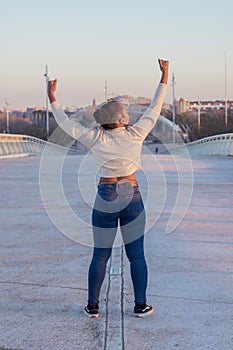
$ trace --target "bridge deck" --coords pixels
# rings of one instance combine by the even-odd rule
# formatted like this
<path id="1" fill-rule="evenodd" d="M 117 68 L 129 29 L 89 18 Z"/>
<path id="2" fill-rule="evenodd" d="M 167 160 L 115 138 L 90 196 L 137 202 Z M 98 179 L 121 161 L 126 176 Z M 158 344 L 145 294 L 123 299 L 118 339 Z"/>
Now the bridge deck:
<path id="1" fill-rule="evenodd" d="M 1 219 L 0 250 L 1 254 L 0 349 L 28 350 L 49 349 L 63 350 L 106 349 L 146 350 L 195 349 L 228 350 L 232 349 L 233 309 L 233 185 L 233 159 L 229 157 L 206 156 L 193 158 L 192 162 L 194 171 L 194 185 L 191 203 L 180 225 L 169 235 L 164 232 L 177 195 L 177 177 L 169 155 L 159 155 L 157 159 L 166 179 L 167 197 L 156 223 L 146 235 L 146 253 L 149 271 L 148 301 L 156 307 L 156 312 L 145 320 L 132 318 L 133 297 L 128 263 L 120 247 L 115 248 L 102 291 L 101 304 L 101 318 L 92 320 L 86 318 L 82 311 L 87 295 L 87 270 L 91 255 L 91 247 L 79 241 L 83 235 L 90 234 L 91 230 L 83 231 L 81 227 L 76 227 L 77 231 L 82 231 L 75 242 L 69 239 L 57 229 L 49 219 L 41 201 L 38 175 L 40 162 L 40 157 L 32 157 L 0 160 L 1 194 Z M 87 227 L 90 215 L 90 207 L 84 205 L 80 195 L 75 189 L 77 182 L 77 168 L 81 161 L 82 156 L 68 156 L 64 166 L 64 190 L 68 200 L 73 209 L 84 221 L 83 228 Z M 146 181 L 142 175 L 140 181 L 143 192 Z M 153 223 L 153 213 L 149 212 L 148 221 Z M 51 206 L 58 207 L 60 202 L 54 202 Z"/>

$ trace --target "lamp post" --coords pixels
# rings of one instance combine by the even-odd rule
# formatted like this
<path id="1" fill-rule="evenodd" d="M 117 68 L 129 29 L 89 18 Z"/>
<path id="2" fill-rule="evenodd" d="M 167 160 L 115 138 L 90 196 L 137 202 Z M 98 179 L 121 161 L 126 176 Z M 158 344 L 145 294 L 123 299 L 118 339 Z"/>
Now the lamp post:
<path id="1" fill-rule="evenodd" d="M 200 97 L 198 93 L 198 132 L 200 132 L 201 121 L 200 114 L 201 105 L 200 104 Z"/>
<path id="2" fill-rule="evenodd" d="M 174 125 L 173 126 L 173 143 L 175 143 L 175 77 L 173 72 L 172 76 L 172 80 L 173 94 L 173 100 L 172 119 Z"/>
<path id="3" fill-rule="evenodd" d="M 108 96 L 108 92 L 107 81 L 105 81 L 104 91 L 105 93 L 105 102 L 107 102 Z"/>
<path id="4" fill-rule="evenodd" d="M 228 125 L 228 117 L 227 102 L 227 53 L 225 50 L 225 129 L 227 133 Z"/>
<path id="5" fill-rule="evenodd" d="M 8 108 L 10 104 L 8 101 L 5 101 L 6 109 L 6 113 L 7 127 L 7 133 L 9 134 L 10 133 L 9 122 L 9 108 Z"/>
<path id="6" fill-rule="evenodd" d="M 46 80 L 46 127 L 47 141 L 49 138 L 49 119 L 48 102 L 48 92 L 47 94 L 48 88 L 49 77 L 48 74 L 48 67 L 46 64 L 45 68 L 45 72 L 44 76 Z"/>

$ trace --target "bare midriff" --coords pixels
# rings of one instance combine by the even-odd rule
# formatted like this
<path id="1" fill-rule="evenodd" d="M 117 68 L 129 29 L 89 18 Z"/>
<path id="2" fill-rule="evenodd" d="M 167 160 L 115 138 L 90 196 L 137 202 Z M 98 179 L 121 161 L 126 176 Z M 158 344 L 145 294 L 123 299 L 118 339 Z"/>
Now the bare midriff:
<path id="1" fill-rule="evenodd" d="M 135 173 L 131 174 L 126 176 L 118 177 L 105 178 L 107 177 L 100 177 L 99 184 L 117 184 L 117 183 L 126 181 L 130 182 L 132 186 L 137 186 L 137 182 Z"/>

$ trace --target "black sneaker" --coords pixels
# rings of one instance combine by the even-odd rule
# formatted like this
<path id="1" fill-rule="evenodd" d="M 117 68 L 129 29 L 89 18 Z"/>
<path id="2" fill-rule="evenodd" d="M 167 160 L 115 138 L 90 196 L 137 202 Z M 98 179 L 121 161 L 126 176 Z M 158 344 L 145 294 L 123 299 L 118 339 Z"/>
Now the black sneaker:
<path id="1" fill-rule="evenodd" d="M 142 317 L 140 318 L 146 317 L 146 316 L 151 314 L 154 310 L 152 306 L 151 305 L 147 303 L 142 303 L 144 304 L 135 304 L 134 311 L 134 316 L 137 317 Z"/>
<path id="2" fill-rule="evenodd" d="M 98 304 L 94 304 L 88 303 L 88 304 L 84 309 L 85 314 L 90 318 L 95 318 L 99 317 L 99 308 Z"/>

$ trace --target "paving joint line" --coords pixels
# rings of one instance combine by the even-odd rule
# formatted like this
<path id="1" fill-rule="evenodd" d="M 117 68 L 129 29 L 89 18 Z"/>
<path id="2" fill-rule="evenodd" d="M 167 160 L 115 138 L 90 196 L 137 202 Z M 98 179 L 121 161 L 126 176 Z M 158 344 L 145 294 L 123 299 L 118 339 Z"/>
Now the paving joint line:
<path id="1" fill-rule="evenodd" d="M 4 281 L 0 281 L 0 284 L 11 284 L 15 285 L 32 286 L 45 287 L 54 288 L 69 289 L 74 290 L 78 290 L 87 291 L 87 288 L 72 287 L 62 286 L 50 285 L 35 283 L 26 283 L 20 282 Z M 1 350 L 1 347 L 0 349 Z"/>
<path id="2" fill-rule="evenodd" d="M 106 293 L 105 315 L 105 321 L 104 338 L 104 345 L 103 350 L 107 350 L 108 336 L 108 320 L 109 322 L 108 315 L 108 304 L 109 300 L 110 284 L 110 272 L 112 261 L 112 257 L 111 255 L 108 269 L 108 281 Z"/>
<path id="3" fill-rule="evenodd" d="M 124 336 L 125 338 L 124 329 L 124 275 L 123 264 L 124 258 L 123 253 L 124 253 L 123 249 L 123 245 L 122 244 L 121 251 L 121 332 L 122 346 L 122 350 L 125 350 L 125 341 Z"/>
<path id="4" fill-rule="evenodd" d="M 123 301 L 123 289 L 122 266 L 122 258 L 123 250 L 122 246 L 118 247 L 114 247 L 110 260 L 108 271 L 108 284 L 106 292 L 106 308 L 105 325 L 104 346 L 104 350 L 124 350 L 124 324 Z M 109 307 L 111 307 L 111 319 L 110 316 Z"/>
<path id="5" fill-rule="evenodd" d="M 211 303 L 215 303 L 231 305 L 233 304 L 233 302 L 224 301 L 216 300 L 205 299 L 193 298 L 178 296 L 172 296 L 162 295 L 154 294 L 150 293 L 149 295 L 155 297 L 164 298 L 173 299 L 177 299 L 193 301 L 207 302 Z"/>

